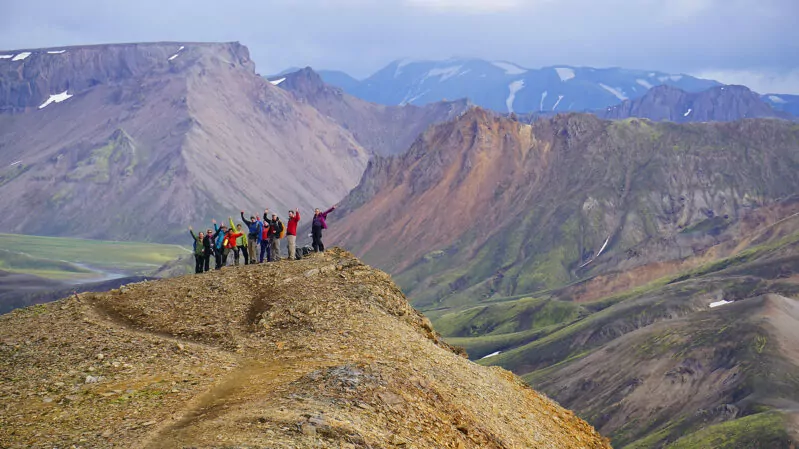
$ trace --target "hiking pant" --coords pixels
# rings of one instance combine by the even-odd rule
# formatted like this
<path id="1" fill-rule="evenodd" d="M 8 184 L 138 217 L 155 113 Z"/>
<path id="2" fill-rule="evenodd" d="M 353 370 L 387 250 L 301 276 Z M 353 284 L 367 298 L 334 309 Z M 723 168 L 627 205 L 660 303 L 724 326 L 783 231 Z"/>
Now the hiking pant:
<path id="1" fill-rule="evenodd" d="M 210 254 L 205 254 L 201 257 L 203 257 L 203 264 L 204 262 L 203 270 L 204 272 L 208 272 L 210 268 Z"/>
<path id="2" fill-rule="evenodd" d="M 295 255 L 296 247 L 296 236 L 294 235 L 287 235 L 288 255 L 288 259 L 291 260 L 295 260 L 296 258 L 296 253 Z"/>
<path id="3" fill-rule="evenodd" d="M 232 250 L 234 254 L 234 265 L 239 265 L 239 260 L 240 256 L 239 251 L 239 247 L 233 247 Z"/>
<path id="4" fill-rule="evenodd" d="M 222 266 L 223 250 L 224 249 L 216 249 L 215 252 L 215 268 L 216 270 L 220 270 Z"/>
<path id="5" fill-rule="evenodd" d="M 205 257 L 202 255 L 195 254 L 195 273 L 198 274 L 203 272 L 203 269 Z"/>
<path id="6" fill-rule="evenodd" d="M 222 267 L 227 266 L 228 257 L 230 253 L 231 249 L 229 248 L 224 248 L 222 251 Z"/>
<path id="7" fill-rule="evenodd" d="M 315 252 L 324 252 L 324 245 L 322 242 L 322 226 L 312 226 L 312 246 Z"/>
<path id="8" fill-rule="evenodd" d="M 243 256 L 245 266 L 249 264 L 248 250 L 247 247 L 243 246 L 238 246 L 238 247 L 234 249 L 235 260 L 235 264 L 238 265 L 239 263 L 239 254 L 240 252 Z"/>
<path id="9" fill-rule="evenodd" d="M 259 259 L 260 263 L 264 263 L 264 256 L 266 253 L 267 257 L 267 260 L 271 259 L 271 247 L 270 243 L 268 239 L 265 239 L 260 242 L 260 255 Z"/>
<path id="10" fill-rule="evenodd" d="M 271 256 L 270 261 L 280 261 L 280 239 L 277 237 L 270 237 L 269 241 L 271 246 Z"/>
<path id="11" fill-rule="evenodd" d="M 255 262 L 256 260 L 256 252 L 258 244 L 257 239 L 257 235 L 253 234 L 248 234 L 248 242 L 247 249 L 250 261 Z"/>

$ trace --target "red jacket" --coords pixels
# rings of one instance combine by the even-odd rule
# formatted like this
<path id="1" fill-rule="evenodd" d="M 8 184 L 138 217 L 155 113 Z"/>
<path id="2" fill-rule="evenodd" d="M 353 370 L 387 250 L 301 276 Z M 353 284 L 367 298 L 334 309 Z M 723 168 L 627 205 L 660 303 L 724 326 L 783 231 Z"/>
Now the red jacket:
<path id="1" fill-rule="evenodd" d="M 225 235 L 225 239 L 224 242 L 226 243 L 224 247 L 230 249 L 236 248 L 236 240 L 237 238 L 242 236 L 244 234 L 240 233 L 233 233 L 229 232 Z"/>
<path id="2" fill-rule="evenodd" d="M 296 235 L 298 222 L 300 221 L 300 215 L 298 211 L 295 211 L 295 213 L 294 217 L 289 218 L 286 231 L 287 235 L 297 236 Z"/>

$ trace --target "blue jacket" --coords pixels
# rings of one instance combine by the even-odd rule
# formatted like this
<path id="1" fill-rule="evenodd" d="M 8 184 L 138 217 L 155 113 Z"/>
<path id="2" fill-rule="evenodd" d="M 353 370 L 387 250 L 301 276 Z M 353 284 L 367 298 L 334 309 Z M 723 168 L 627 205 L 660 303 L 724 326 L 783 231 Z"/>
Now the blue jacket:
<path id="1" fill-rule="evenodd" d="M 245 218 L 242 212 L 241 216 L 244 223 L 248 226 L 249 234 L 248 238 L 251 238 L 252 234 L 256 236 L 256 242 L 259 243 L 262 239 L 263 223 L 258 220 L 250 221 Z"/>
<path id="2" fill-rule="evenodd" d="M 221 231 L 221 227 L 220 229 L 216 223 L 214 225 L 215 235 L 214 233 L 215 241 L 215 248 L 218 249 L 223 249 L 224 245 L 225 233 Z"/>

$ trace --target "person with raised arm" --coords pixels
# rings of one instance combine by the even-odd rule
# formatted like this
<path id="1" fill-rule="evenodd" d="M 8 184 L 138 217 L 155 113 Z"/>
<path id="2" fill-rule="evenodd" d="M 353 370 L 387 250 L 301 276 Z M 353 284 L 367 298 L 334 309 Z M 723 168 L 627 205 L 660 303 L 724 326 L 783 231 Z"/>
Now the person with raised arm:
<path id="1" fill-rule="evenodd" d="M 288 260 L 296 260 L 296 237 L 297 227 L 300 220 L 300 215 L 299 208 L 297 208 L 293 211 L 288 211 L 288 217 L 289 217 L 286 230 L 288 250 Z"/>
<path id="2" fill-rule="evenodd" d="M 189 226 L 189 231 L 194 241 L 193 247 L 195 260 L 195 274 L 199 274 L 203 272 L 204 258 L 204 247 L 205 235 L 202 231 L 197 235 L 194 234 L 192 226 Z"/>
<path id="3" fill-rule="evenodd" d="M 247 247 L 250 263 L 256 263 L 257 259 L 257 250 L 260 243 L 263 230 L 263 224 L 257 216 L 250 216 L 249 220 L 246 219 L 244 215 L 244 211 L 241 211 L 241 217 L 243 222 L 248 228 L 247 243 Z"/>
<path id="4" fill-rule="evenodd" d="M 314 212 L 314 216 L 312 220 L 312 245 L 315 252 L 324 252 L 324 245 L 322 241 L 322 230 L 327 228 L 326 219 L 328 214 L 335 210 L 338 206 L 334 205 L 325 212 L 321 212 L 317 207 Z"/>

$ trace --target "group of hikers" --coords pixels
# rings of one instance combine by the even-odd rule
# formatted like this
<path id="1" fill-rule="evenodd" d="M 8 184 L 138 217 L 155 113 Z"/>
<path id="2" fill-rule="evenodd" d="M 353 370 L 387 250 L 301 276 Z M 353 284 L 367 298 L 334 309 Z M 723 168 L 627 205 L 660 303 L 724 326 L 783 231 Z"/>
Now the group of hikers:
<path id="1" fill-rule="evenodd" d="M 189 231 L 194 241 L 195 273 L 209 272 L 211 256 L 215 257 L 215 269 L 219 270 L 228 264 L 229 254 L 233 252 L 233 265 L 239 265 L 242 257 L 245 265 L 281 260 L 280 251 L 280 240 L 286 237 L 288 249 L 288 260 L 298 259 L 296 244 L 297 229 L 300 218 L 299 208 L 288 211 L 288 222 L 285 226 L 276 213 L 270 213 L 269 209 L 264 210 L 263 218 L 253 214 L 246 220 L 244 211 L 240 211 L 242 223 L 235 224 L 232 217 L 229 217 L 229 226 L 213 221 L 213 231 L 209 228 L 204 232 L 194 233 L 193 227 L 189 226 Z M 314 252 L 324 251 L 322 240 L 322 230 L 327 228 L 326 218 L 337 206 L 333 206 L 325 212 L 315 209 L 311 227 L 312 247 Z"/>

